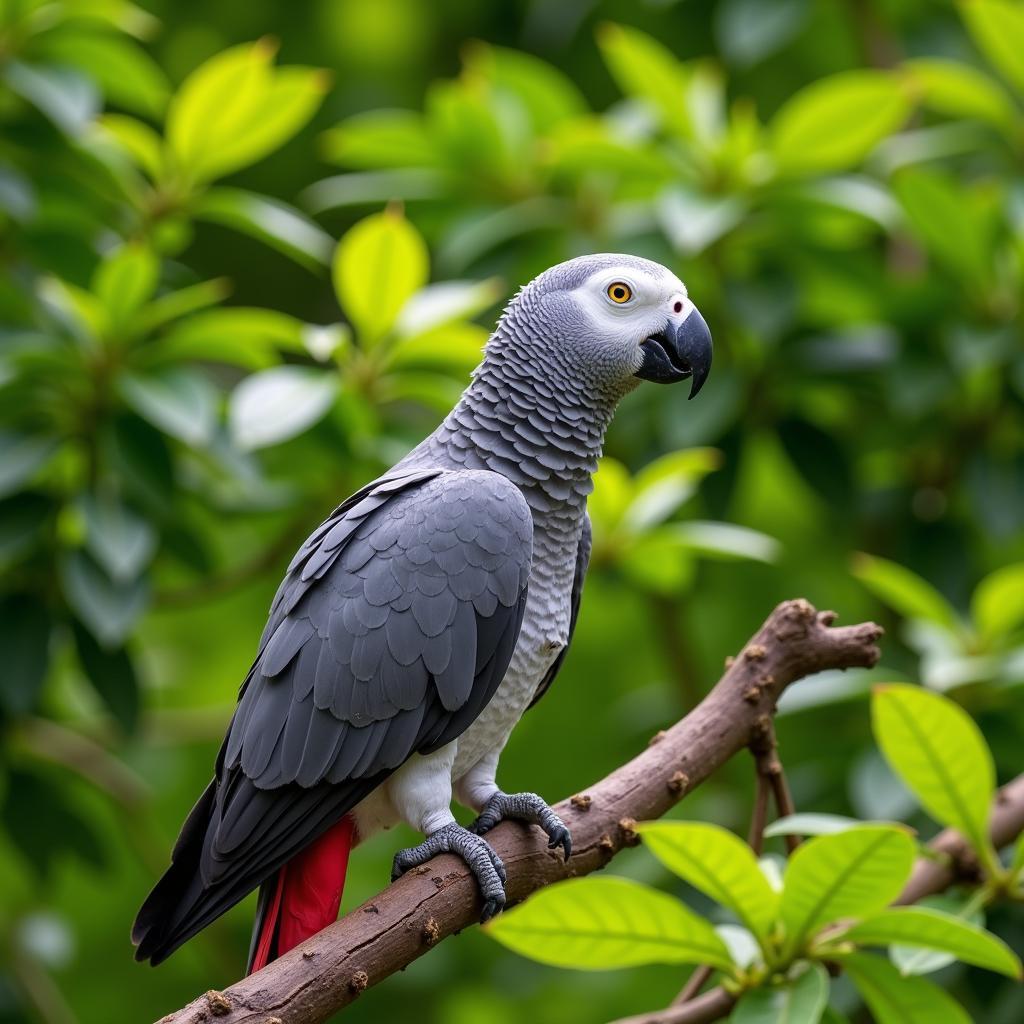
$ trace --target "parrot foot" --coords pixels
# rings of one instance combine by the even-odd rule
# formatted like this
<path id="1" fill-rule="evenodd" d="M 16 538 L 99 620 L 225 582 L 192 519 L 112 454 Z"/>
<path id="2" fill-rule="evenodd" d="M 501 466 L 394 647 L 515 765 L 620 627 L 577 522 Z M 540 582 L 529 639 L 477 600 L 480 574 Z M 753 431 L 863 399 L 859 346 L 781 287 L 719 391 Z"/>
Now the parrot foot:
<path id="1" fill-rule="evenodd" d="M 449 852 L 456 854 L 466 863 L 477 880 L 484 902 L 481 917 L 482 924 L 502 910 L 506 900 L 504 888 L 506 873 L 503 863 L 487 842 L 478 835 L 453 822 L 435 831 L 422 843 L 417 846 L 398 851 L 393 859 L 392 882 L 410 869 L 428 861 L 438 854 Z"/>
<path id="2" fill-rule="evenodd" d="M 527 792 L 508 795 L 500 790 L 489 799 L 476 819 L 470 826 L 470 831 L 480 835 L 487 832 L 504 819 L 516 819 L 538 825 L 546 834 L 549 840 L 548 846 L 552 849 L 560 847 L 564 850 L 564 859 L 568 862 L 572 847 L 571 835 L 565 824 L 544 800 L 536 794 Z"/>

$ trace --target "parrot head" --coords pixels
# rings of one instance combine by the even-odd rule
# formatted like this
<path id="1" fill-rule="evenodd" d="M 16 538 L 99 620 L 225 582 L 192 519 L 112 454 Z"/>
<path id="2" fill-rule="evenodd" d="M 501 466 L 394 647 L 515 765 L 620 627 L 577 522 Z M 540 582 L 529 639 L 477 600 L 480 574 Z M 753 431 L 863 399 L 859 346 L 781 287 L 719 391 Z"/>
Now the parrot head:
<path id="1" fill-rule="evenodd" d="M 541 327 L 541 339 L 548 348 L 546 355 L 562 372 L 569 371 L 584 384 L 602 383 L 613 390 L 628 391 L 640 380 L 669 383 L 690 379 L 690 399 L 700 391 L 709 374 L 712 360 L 712 341 L 709 328 L 678 277 L 664 266 L 649 260 L 622 254 L 599 254 L 580 257 L 550 268 L 523 289 L 506 312 L 520 329 L 515 332 L 521 340 L 524 328 L 532 332 Z"/>

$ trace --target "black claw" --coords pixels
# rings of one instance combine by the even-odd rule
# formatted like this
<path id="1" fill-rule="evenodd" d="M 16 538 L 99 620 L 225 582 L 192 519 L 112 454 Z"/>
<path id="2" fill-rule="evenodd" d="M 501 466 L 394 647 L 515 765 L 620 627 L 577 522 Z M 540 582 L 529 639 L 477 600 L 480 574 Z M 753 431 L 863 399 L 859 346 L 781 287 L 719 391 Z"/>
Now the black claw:
<path id="1" fill-rule="evenodd" d="M 504 905 L 504 901 L 496 899 L 488 899 L 484 901 L 480 919 L 481 924 L 485 923 L 502 912 Z"/>
<path id="2" fill-rule="evenodd" d="M 552 832 L 548 846 L 551 849 L 562 847 L 564 851 L 564 860 L 567 862 L 571 856 L 572 844 L 571 836 L 567 828 L 563 827 Z"/>

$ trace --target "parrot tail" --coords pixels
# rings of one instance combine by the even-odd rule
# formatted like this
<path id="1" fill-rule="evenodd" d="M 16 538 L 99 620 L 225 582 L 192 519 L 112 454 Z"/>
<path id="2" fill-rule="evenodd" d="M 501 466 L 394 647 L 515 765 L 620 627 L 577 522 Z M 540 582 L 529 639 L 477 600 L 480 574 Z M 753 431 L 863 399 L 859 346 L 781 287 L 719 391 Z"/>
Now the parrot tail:
<path id="1" fill-rule="evenodd" d="M 356 841 L 355 824 L 351 815 L 345 815 L 339 822 L 294 857 L 261 886 L 247 973 L 254 973 L 336 920 L 338 914 L 348 866 L 349 854 Z"/>

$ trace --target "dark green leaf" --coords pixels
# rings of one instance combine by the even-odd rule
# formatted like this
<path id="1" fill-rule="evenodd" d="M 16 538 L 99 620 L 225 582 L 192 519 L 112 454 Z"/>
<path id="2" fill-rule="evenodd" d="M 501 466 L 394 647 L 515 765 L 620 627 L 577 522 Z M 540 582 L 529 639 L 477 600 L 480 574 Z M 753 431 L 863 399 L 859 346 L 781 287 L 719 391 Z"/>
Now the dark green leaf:
<path id="1" fill-rule="evenodd" d="M 842 955 L 841 963 L 860 991 L 877 1024 L 971 1024 L 970 1017 L 946 992 L 921 977 L 901 975 L 889 962 L 878 957 L 865 954 Z"/>
<path id="2" fill-rule="evenodd" d="M 216 424 L 219 395 L 214 385 L 200 372 L 184 368 L 170 368 L 157 373 L 145 374 L 123 374 L 119 382 L 121 394 L 135 412 L 163 431 L 192 446 L 203 446 L 211 440 Z"/>
<path id="3" fill-rule="evenodd" d="M 828 1002 L 829 986 L 827 973 L 821 964 L 811 964 L 793 980 L 788 980 L 783 984 L 755 988 L 742 995 L 730 1017 L 733 1024 L 817 1024 Z"/>
<path id="4" fill-rule="evenodd" d="M 128 635 L 147 604 L 148 590 L 143 580 L 118 583 L 110 579 L 85 552 L 76 551 L 68 554 L 61 562 L 61 582 L 66 599 L 79 618 L 87 625 L 91 633 L 108 649 L 119 647 Z"/>
<path id="5" fill-rule="evenodd" d="M 0 673 L 0 705 L 14 715 L 25 714 L 35 709 L 48 671 L 51 622 L 48 609 L 38 598 L 27 594 L 13 594 L 0 599 L 0 649 L 3 653 L 3 669 Z"/>
<path id="6" fill-rule="evenodd" d="M 140 704 L 139 687 L 131 657 L 124 647 L 109 649 L 99 644 L 88 629 L 76 620 L 73 625 L 76 648 L 81 665 L 88 679 L 125 733 L 132 733 L 136 727 Z"/>
<path id="7" fill-rule="evenodd" d="M 75 136 L 81 133 L 99 110 L 100 98 L 91 81 L 80 73 L 64 67 L 32 66 L 12 60 L 5 67 L 2 74 L 8 86 L 39 109 L 66 135 Z"/>
<path id="8" fill-rule="evenodd" d="M 798 471 L 816 492 L 835 510 L 849 509 L 854 498 L 854 483 L 846 451 L 833 436 L 815 425 L 804 420 L 788 419 L 779 423 L 777 427 L 779 439 L 786 453 Z"/>
<path id="9" fill-rule="evenodd" d="M 56 441 L 51 438 L 0 431 L 0 497 L 6 496 L 17 490 L 32 477 L 53 453 L 57 445 Z"/>

